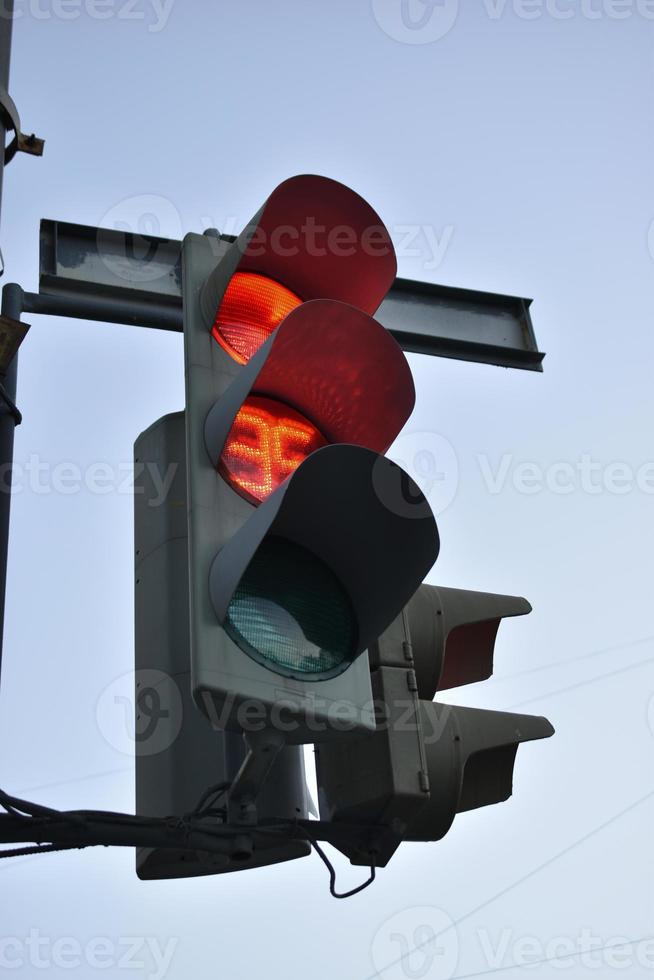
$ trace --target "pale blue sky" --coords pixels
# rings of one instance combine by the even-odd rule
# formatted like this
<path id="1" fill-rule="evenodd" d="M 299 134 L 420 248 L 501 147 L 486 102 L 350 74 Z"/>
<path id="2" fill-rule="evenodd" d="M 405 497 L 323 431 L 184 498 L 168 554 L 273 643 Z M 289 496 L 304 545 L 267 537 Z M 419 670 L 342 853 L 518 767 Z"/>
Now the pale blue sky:
<path id="1" fill-rule="evenodd" d="M 100 21 L 90 0 L 62 5 L 24 0 L 15 30 L 11 88 L 26 129 L 47 138 L 44 159 L 17 158 L 6 174 L 1 241 L 9 280 L 37 288 L 39 219 L 47 217 L 96 225 L 155 211 L 161 234 L 178 235 L 210 225 L 237 231 L 279 181 L 295 173 L 318 172 L 342 180 L 371 201 L 395 235 L 406 224 L 427 227 L 446 247 L 436 268 L 425 236 L 419 255 L 400 258 L 401 275 L 534 297 L 534 330 L 546 357 L 544 375 L 412 356 L 418 403 L 406 431 L 451 447 L 459 468 L 446 473 L 454 498 L 439 518 L 442 552 L 429 580 L 445 585 L 526 595 L 535 612 L 500 629 L 494 680 L 449 695 L 460 703 L 546 714 L 558 730 L 555 738 L 520 749 L 512 801 L 459 817 L 442 843 L 405 846 L 367 892 L 343 904 L 329 899 L 325 870 L 316 858 L 239 875 L 156 884 L 136 880 L 131 851 L 85 851 L 4 863 L 0 938 L 17 938 L 24 963 L 14 976 L 34 976 L 25 939 L 33 928 L 49 940 L 140 937 L 175 944 L 166 977 L 366 979 L 401 953 L 400 934 L 412 945 L 415 929 L 442 914 L 461 921 L 443 956 L 421 975 L 422 959 L 380 972 L 383 978 L 463 976 L 517 962 L 520 937 L 533 938 L 545 959 L 562 939 L 579 950 L 586 929 L 604 945 L 653 935 L 652 797 L 619 816 L 653 789 L 652 467 L 654 424 L 654 264 L 647 238 L 654 217 L 652 83 L 654 23 L 645 3 L 476 1 L 434 7 L 434 18 L 458 14 L 449 31 L 425 44 L 401 41 L 400 0 L 173 2 L 171 8 L 110 0 Z M 132 668 L 132 502 L 129 493 L 37 493 L 28 483 L 14 499 L 0 724 L 4 788 L 61 807 L 133 808 L 132 762 L 98 720 L 97 705 L 107 687 Z M 160 415 L 183 406 L 182 342 L 179 335 L 37 316 L 21 353 L 17 461 L 130 464 L 134 437 Z M 579 476 L 568 494 L 547 487 L 553 464 L 579 465 L 591 456 L 601 492 L 588 493 Z M 106 969 L 51 967 L 53 975 L 124 977 L 117 952 Z M 524 463 L 536 463 L 544 485 L 534 494 L 521 493 Z M 623 977 L 646 977 L 635 947 L 625 947 Z M 568 975 L 611 977 L 611 963 L 594 970 L 577 960 Z M 357 884 L 362 874 L 336 857 L 342 885 Z M 532 969 L 539 979 L 560 976 L 560 961 Z M 487 475 L 502 466 L 505 482 L 491 493 Z M 507 940 L 496 961 L 483 951 Z M 139 976 L 157 975 L 146 957 Z"/>

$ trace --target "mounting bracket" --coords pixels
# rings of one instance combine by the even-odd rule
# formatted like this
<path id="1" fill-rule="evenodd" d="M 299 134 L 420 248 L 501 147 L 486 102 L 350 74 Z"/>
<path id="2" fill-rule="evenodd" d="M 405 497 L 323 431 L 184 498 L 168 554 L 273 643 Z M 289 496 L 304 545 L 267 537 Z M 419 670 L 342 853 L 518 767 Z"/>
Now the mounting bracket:
<path id="1" fill-rule="evenodd" d="M 6 131 L 13 131 L 14 135 L 12 141 L 4 148 L 4 164 L 7 165 L 14 157 L 17 152 L 23 152 L 37 156 L 42 156 L 45 140 L 37 137 L 33 134 L 27 135 L 22 132 L 19 113 L 13 100 L 4 86 L 0 86 L 0 116 Z"/>

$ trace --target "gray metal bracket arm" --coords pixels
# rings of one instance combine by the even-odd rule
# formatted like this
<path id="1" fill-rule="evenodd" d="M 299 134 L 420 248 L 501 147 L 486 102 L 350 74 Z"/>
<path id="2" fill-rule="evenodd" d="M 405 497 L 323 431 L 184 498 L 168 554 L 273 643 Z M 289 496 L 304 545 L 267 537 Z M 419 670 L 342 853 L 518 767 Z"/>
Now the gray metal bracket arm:
<path id="1" fill-rule="evenodd" d="M 249 733 L 244 736 L 248 752 L 229 790 L 228 807 L 230 822 L 237 824 L 257 825 L 256 801 L 259 791 L 284 743 L 281 733 L 267 730 L 261 733 Z"/>
<path id="2" fill-rule="evenodd" d="M 6 146 L 4 150 L 4 160 L 5 166 L 12 160 L 17 152 L 23 152 L 40 157 L 43 153 L 45 140 L 37 137 L 33 134 L 27 135 L 22 132 L 19 113 L 15 104 L 5 87 L 0 86 L 0 113 L 5 129 L 14 133 L 12 140 Z"/>

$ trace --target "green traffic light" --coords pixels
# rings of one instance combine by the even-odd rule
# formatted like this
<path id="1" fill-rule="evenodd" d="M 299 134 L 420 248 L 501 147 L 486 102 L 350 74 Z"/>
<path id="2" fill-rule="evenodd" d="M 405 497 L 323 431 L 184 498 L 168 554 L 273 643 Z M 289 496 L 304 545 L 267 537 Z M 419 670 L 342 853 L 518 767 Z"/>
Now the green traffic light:
<path id="1" fill-rule="evenodd" d="M 264 540 L 248 566 L 229 604 L 225 621 L 225 629 L 240 648 L 270 669 L 281 674 L 331 677 L 345 669 L 353 659 L 356 646 L 355 619 L 351 603 L 341 584 L 331 570 L 308 550 L 283 538 L 272 536 Z"/>

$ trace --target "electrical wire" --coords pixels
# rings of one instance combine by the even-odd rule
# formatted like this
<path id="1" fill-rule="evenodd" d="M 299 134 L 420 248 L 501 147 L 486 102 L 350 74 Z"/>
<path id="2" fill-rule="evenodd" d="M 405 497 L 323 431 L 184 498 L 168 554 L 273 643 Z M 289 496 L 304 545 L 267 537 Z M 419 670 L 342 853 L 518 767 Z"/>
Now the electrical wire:
<path id="1" fill-rule="evenodd" d="M 360 893 L 374 882 L 376 877 L 376 870 L 373 862 L 370 866 L 370 876 L 366 881 L 350 890 L 346 892 L 340 893 L 335 890 L 336 876 L 335 870 L 324 851 L 316 841 L 312 840 L 311 845 L 324 863 L 329 872 L 330 878 L 330 892 L 331 896 L 337 899 L 346 899 Z"/>
<path id="2" fill-rule="evenodd" d="M 15 817 L 19 818 L 24 815 L 14 808 L 10 798 L 0 791 L 0 804 L 6 811 L 8 813 Z"/>
<path id="3" fill-rule="evenodd" d="M 376 875 L 375 861 L 371 861 L 370 868 L 370 876 L 365 882 L 346 892 L 340 893 L 336 891 L 336 872 L 331 862 L 322 848 L 314 836 L 308 831 L 306 827 L 302 827 L 302 832 L 306 835 L 307 839 L 322 861 L 329 872 L 330 880 L 330 895 L 336 899 L 346 899 L 359 893 L 368 887 L 375 881 Z"/>
<path id="4" fill-rule="evenodd" d="M 196 816 L 202 815 L 209 812 L 211 806 L 215 805 L 216 801 L 231 787 L 232 783 L 229 781 L 225 781 L 210 787 L 204 792 L 193 811 L 191 811 L 191 815 Z"/>
<path id="5" fill-rule="evenodd" d="M 79 815 L 73 811 L 69 812 L 61 811 L 39 804 L 13 797 L 0 789 L 0 805 L 10 814 L 14 817 L 28 821 L 34 819 L 52 819 L 70 821 L 78 824 L 83 818 L 83 813 Z"/>
<path id="6" fill-rule="evenodd" d="M 205 821 L 207 816 L 225 815 L 226 810 L 215 805 L 231 786 L 228 781 L 210 787 L 204 792 L 193 810 L 181 817 L 158 818 L 137 816 L 110 811 L 90 810 L 62 811 L 11 796 L 0 789 L 0 806 L 4 808 L 7 816 L 0 816 L 0 841 L 3 821 L 11 821 L 25 827 L 25 840 L 30 840 L 30 831 L 38 827 L 40 836 L 47 836 L 48 827 L 70 824 L 87 829 L 97 824 L 125 828 L 173 828 L 184 831 L 184 840 L 194 829 L 210 836 L 223 839 L 234 835 L 234 829 L 227 826 L 208 826 Z M 252 828 L 253 832 L 283 836 L 300 834 L 305 837 L 329 872 L 330 895 L 337 899 L 345 899 L 358 894 L 374 882 L 376 875 L 375 863 L 371 861 L 369 878 L 358 886 L 345 892 L 336 892 L 336 870 L 313 834 L 306 826 L 291 820 L 277 820 L 259 824 Z M 0 850 L 0 859 L 97 846 L 108 846 L 98 842 L 79 841 L 74 843 L 45 843 Z"/>
<path id="7" fill-rule="evenodd" d="M 4 858 L 33 855 L 40 853 L 49 853 L 74 849 L 83 849 L 91 845 L 77 844 L 68 845 L 64 844 L 50 844 L 48 845 L 36 845 L 10 849 L 0 849 L 0 859 Z"/>

